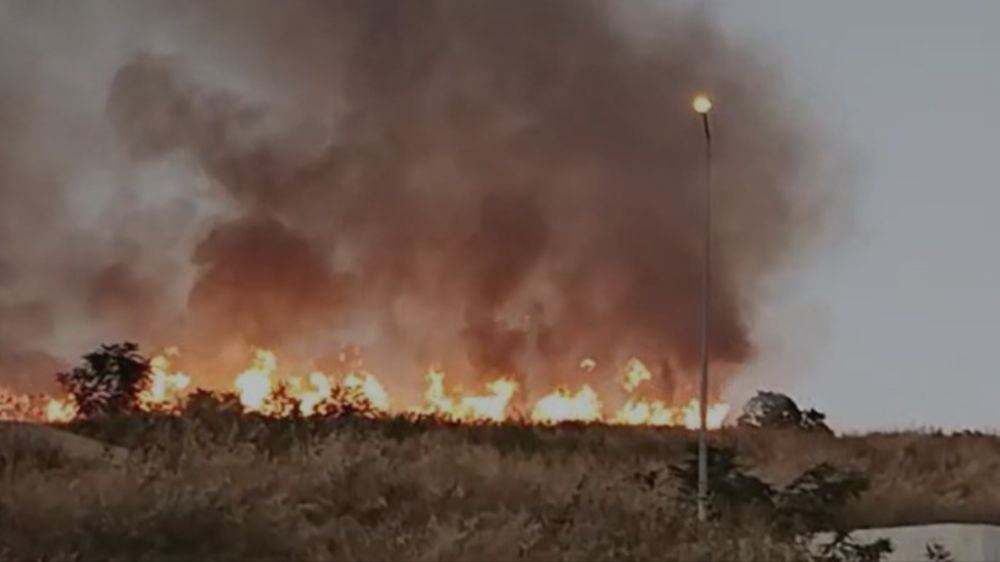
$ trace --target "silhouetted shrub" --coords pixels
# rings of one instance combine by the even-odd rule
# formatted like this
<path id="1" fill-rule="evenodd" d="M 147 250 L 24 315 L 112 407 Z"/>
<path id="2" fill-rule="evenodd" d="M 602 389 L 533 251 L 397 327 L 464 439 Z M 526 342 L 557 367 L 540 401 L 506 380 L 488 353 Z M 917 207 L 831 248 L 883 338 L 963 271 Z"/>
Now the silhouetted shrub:
<path id="1" fill-rule="evenodd" d="M 774 508 L 773 499 L 776 491 L 770 484 L 749 473 L 737 461 L 737 450 L 732 447 L 710 445 L 707 447 L 708 469 L 709 509 L 711 517 L 715 518 L 742 507 L 755 507 L 770 510 Z M 686 448 L 686 454 L 681 463 L 670 467 L 670 472 L 676 479 L 680 496 L 692 505 L 697 500 L 698 488 L 698 442 L 690 442 Z"/>
<path id="2" fill-rule="evenodd" d="M 72 396 L 82 416 L 89 417 L 100 415 L 128 413 L 137 410 L 140 394 L 150 382 L 151 372 L 149 360 L 139 353 L 137 344 L 129 342 L 118 344 L 102 345 L 99 350 L 84 356 L 84 363 L 71 371 L 57 374 L 57 380 L 67 393 Z"/>
<path id="3" fill-rule="evenodd" d="M 781 393 L 765 391 L 760 391 L 745 404 L 742 413 L 737 419 L 737 424 L 742 427 L 774 429 L 801 429 L 809 431 L 831 432 L 825 421 L 826 415 L 814 409 L 802 411 L 793 399 Z"/>
<path id="4" fill-rule="evenodd" d="M 814 532 L 834 529 L 838 528 L 836 513 L 850 501 L 857 499 L 869 488 L 869 481 L 864 475 L 854 471 L 840 469 L 828 463 L 822 463 L 807 470 L 777 494 L 776 505 L 778 520 L 795 532 Z"/>
<path id="5" fill-rule="evenodd" d="M 710 445 L 707 449 L 708 457 L 709 517 L 713 520 L 731 521 L 739 519 L 741 510 L 754 509 L 771 522 L 768 531 L 777 541 L 798 542 L 805 551 L 813 550 L 813 562 L 876 562 L 892 551 L 892 544 L 886 539 L 878 539 L 871 542 L 859 542 L 848 534 L 850 529 L 839 528 L 837 515 L 849 501 L 857 499 L 869 488 L 869 480 L 858 472 L 840 469 L 824 462 L 807 470 L 782 490 L 749 473 L 746 467 L 737 462 L 737 451 L 734 447 Z M 674 477 L 681 497 L 689 507 L 696 501 L 698 490 L 698 443 L 692 442 L 687 445 L 687 454 L 683 462 L 669 469 Z M 651 488 L 655 486 L 657 472 L 635 474 L 641 485 Z M 813 538 L 819 531 L 836 531 L 829 542 L 814 544 Z"/>

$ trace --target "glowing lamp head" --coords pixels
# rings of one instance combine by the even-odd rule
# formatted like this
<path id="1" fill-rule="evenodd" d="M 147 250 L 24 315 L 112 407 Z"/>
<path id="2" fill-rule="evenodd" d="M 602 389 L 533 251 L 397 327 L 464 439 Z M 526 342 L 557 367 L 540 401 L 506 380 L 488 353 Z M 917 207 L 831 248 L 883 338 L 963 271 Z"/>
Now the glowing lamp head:
<path id="1" fill-rule="evenodd" d="M 696 112 L 703 115 L 708 114 L 712 107 L 712 102 L 707 96 L 703 95 L 698 95 L 693 98 L 692 107 L 694 110 Z"/>

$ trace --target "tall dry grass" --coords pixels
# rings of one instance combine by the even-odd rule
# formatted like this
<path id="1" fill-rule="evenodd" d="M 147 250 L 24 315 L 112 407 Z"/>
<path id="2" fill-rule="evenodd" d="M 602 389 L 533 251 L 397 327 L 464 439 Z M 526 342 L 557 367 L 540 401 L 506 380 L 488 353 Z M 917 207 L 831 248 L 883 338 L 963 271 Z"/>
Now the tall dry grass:
<path id="1" fill-rule="evenodd" d="M 766 560 L 803 558 L 795 545 L 769 538 L 767 522 L 748 514 L 705 528 L 701 542 L 688 504 L 678 497 L 666 467 L 679 461 L 692 434 L 684 431 L 595 427 L 455 427 L 399 420 L 378 423 L 353 419 L 316 422 L 305 420 L 272 421 L 235 416 L 129 418 L 78 424 L 70 429 L 133 448 L 133 456 L 121 469 L 69 461 L 50 451 L 29 451 L 13 443 L 0 447 L 0 559 L 21 560 L 266 560 Z M 862 524 L 883 525 L 919 519 L 999 519 L 993 490 L 968 492 L 1000 478 L 992 467 L 1000 460 L 1000 441 L 992 437 L 944 437 L 908 434 L 837 438 L 790 433 L 723 431 L 715 439 L 737 445 L 744 461 L 765 478 L 779 484 L 821 460 L 865 470 L 872 477 L 873 489 L 844 515 Z"/>

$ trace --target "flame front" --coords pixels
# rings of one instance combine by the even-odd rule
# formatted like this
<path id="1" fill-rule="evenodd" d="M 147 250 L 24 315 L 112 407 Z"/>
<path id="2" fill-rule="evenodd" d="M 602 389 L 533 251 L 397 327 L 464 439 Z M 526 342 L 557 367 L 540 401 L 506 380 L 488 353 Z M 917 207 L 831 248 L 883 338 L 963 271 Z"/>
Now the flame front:
<path id="1" fill-rule="evenodd" d="M 629 398 L 612 419 L 612 423 L 623 425 L 680 426 L 694 429 L 700 427 L 700 409 L 698 400 L 694 398 L 684 406 L 672 407 L 663 401 L 654 399 L 646 399 L 635 395 L 644 383 L 652 380 L 652 375 L 646 366 L 637 358 L 633 358 L 626 365 L 622 382 L 623 388 L 630 394 Z M 720 427 L 728 414 L 730 407 L 726 404 L 721 403 L 708 406 L 705 424 L 710 428 Z"/>
<path id="2" fill-rule="evenodd" d="M 532 421 L 545 424 L 559 423 L 568 421 L 583 422 L 596 422 L 602 419 L 602 404 L 595 391 L 588 385 L 583 385 L 575 394 L 562 387 L 542 398 L 536 403 L 531 415 Z"/>
<path id="3" fill-rule="evenodd" d="M 456 399 L 448 395 L 444 382 L 445 374 L 441 371 L 433 369 L 426 374 L 427 388 L 424 394 L 426 406 L 413 408 L 409 412 L 442 417 L 447 420 L 463 422 L 502 422 L 509 418 L 508 407 L 518 387 L 517 383 L 510 379 L 502 378 L 491 382 L 486 385 L 487 394 L 463 396 Z"/>
<path id="4" fill-rule="evenodd" d="M 367 405 L 379 412 L 390 412 L 391 401 L 388 393 L 375 376 L 369 373 L 351 373 L 344 377 L 342 385 L 348 393 L 348 401 Z"/>
<path id="5" fill-rule="evenodd" d="M 316 413 L 317 407 L 332 397 L 332 386 L 328 377 L 320 372 L 314 372 L 309 375 L 308 380 L 311 389 L 302 389 L 300 383 L 301 379 L 297 378 L 291 379 L 295 384 L 292 385 L 293 390 L 299 397 L 301 411 L 303 415 L 311 415 Z"/>
<path id="6" fill-rule="evenodd" d="M 184 391 L 191 384 L 191 379 L 187 374 L 180 372 L 170 373 L 171 358 L 180 354 L 176 347 L 170 347 L 161 354 L 156 356 L 150 361 L 151 377 L 148 387 L 141 392 L 139 397 L 140 407 L 148 412 L 161 409 L 179 401 Z M 63 418 L 66 418 L 65 409 L 53 411 L 62 413 Z M 54 421 L 66 421 L 61 418 Z M 54 416 L 46 416 L 51 420 Z"/>
<path id="7" fill-rule="evenodd" d="M 72 421 L 77 416 L 77 407 L 71 400 L 51 399 L 47 403 L 45 409 L 45 420 L 51 423 L 64 423 Z"/>
<path id="8" fill-rule="evenodd" d="M 459 423 L 525 423 L 545 425 L 569 422 L 626 425 L 700 427 L 698 399 L 677 406 L 652 396 L 653 375 L 641 360 L 633 358 L 622 367 L 619 381 L 623 392 L 619 395 L 601 396 L 588 383 L 575 388 L 560 386 L 531 403 L 520 396 L 521 386 L 513 377 L 502 377 L 486 382 L 478 392 L 466 393 L 447 385 L 444 370 L 430 369 L 426 374 L 422 403 L 407 405 L 394 401 L 385 385 L 372 373 L 356 368 L 340 377 L 313 370 L 307 376 L 279 374 L 277 356 L 268 349 L 254 350 L 252 364 L 233 379 L 231 388 L 245 411 L 277 417 L 298 413 L 307 417 L 350 406 L 366 415 L 380 417 L 402 414 L 428 416 Z M 172 369 L 172 361 L 180 355 L 176 348 L 170 348 L 150 361 L 151 374 L 149 383 L 139 396 L 139 408 L 152 412 L 178 412 L 192 388 L 192 376 Z M 71 398 L 25 397 L 0 391 L 0 419 L 30 419 L 57 422 L 73 421 L 79 412 Z M 708 428 L 719 428 L 730 411 L 727 403 L 710 404 L 707 414 Z M 581 369 L 592 374 L 598 367 L 594 359 L 586 358 L 580 362 Z M 617 402 L 620 406 L 609 410 L 605 405 Z"/>
<path id="9" fill-rule="evenodd" d="M 248 411 L 263 412 L 268 401 L 274 390 L 272 375 L 275 371 L 277 366 L 276 358 L 273 352 L 266 350 L 256 350 L 254 362 L 251 368 L 238 375 L 234 382 L 242 404 Z"/>

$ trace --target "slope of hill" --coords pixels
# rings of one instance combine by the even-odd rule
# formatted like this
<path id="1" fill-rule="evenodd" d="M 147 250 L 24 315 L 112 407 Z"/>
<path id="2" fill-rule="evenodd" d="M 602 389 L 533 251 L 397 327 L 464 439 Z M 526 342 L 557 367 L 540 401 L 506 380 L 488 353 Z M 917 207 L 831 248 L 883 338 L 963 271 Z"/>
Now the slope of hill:
<path id="1" fill-rule="evenodd" d="M 680 461 L 693 434 L 687 431 L 599 427 L 454 426 L 398 420 L 371 422 L 363 420 L 266 420 L 243 416 L 207 415 L 199 417 L 127 418 L 75 424 L 71 430 L 129 447 L 134 451 L 122 468 L 5 448 L 0 453 L 0 546 L 0 559 L 72 558 L 131 559 L 209 558 L 234 559 L 292 558 L 299 559 L 800 559 L 796 545 L 768 538 L 767 522 L 749 512 L 714 523 L 706 529 L 710 541 L 699 544 L 689 504 L 679 497 L 667 467 Z M 774 483 L 784 483 L 819 461 L 861 470 L 871 478 L 871 489 L 839 515 L 856 526 L 885 526 L 919 522 L 958 521 L 999 522 L 1000 438 L 983 435 L 886 434 L 838 437 L 789 432 L 732 430 L 715 433 L 714 440 L 735 445 L 749 470 Z"/>

